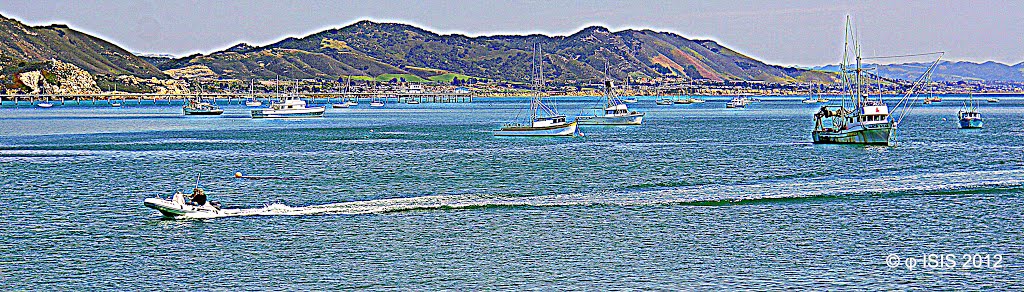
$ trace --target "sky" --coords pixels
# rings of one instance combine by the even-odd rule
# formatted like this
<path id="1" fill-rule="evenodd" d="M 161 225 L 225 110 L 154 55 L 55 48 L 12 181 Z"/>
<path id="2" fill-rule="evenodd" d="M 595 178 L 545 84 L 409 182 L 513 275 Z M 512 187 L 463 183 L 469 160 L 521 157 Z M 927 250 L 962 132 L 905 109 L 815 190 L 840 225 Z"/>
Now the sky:
<path id="1" fill-rule="evenodd" d="M 628 29 L 648 29 L 673 32 L 692 39 L 711 39 L 739 52 L 771 64 L 809 66 L 838 63 L 841 56 L 845 17 L 853 19 L 864 55 L 873 56 L 945 51 L 945 60 L 982 62 L 991 60 L 1012 65 L 1024 61 L 1024 1 L 1011 0 L 1003 1 L 817 1 L 629 1 L 607 0 L 575 1 L 517 1 L 453 0 L 385 1 L 254 0 L 250 1 L 100 0 L 62 1 L 40 0 L 0 0 L 0 14 L 31 25 L 68 24 L 71 28 L 95 35 L 137 53 L 165 53 L 178 56 L 222 50 L 241 42 L 264 46 L 290 36 L 299 37 L 330 28 L 339 28 L 364 19 L 412 24 L 442 34 L 492 35 L 537 33 L 567 35 L 591 25 L 602 25 L 614 31 Z"/>

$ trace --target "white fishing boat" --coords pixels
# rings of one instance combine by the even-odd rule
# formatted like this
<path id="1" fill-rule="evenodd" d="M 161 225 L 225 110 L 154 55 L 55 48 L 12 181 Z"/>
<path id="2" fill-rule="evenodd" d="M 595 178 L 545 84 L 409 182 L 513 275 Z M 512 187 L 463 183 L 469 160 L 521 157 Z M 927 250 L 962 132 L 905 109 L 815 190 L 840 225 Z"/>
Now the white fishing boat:
<path id="1" fill-rule="evenodd" d="M 731 100 L 726 104 L 726 108 L 744 108 L 750 101 L 745 97 L 739 96 L 741 97 L 736 97 Z"/>
<path id="2" fill-rule="evenodd" d="M 862 60 L 869 59 L 895 58 L 900 56 L 884 56 L 868 58 L 861 58 L 859 45 L 854 37 L 852 25 L 847 18 L 845 46 L 839 74 L 843 83 L 843 88 L 847 89 L 850 98 L 849 102 L 844 101 L 842 105 L 822 106 L 814 116 L 815 126 L 811 134 L 814 144 L 854 144 L 895 146 L 896 142 L 896 130 L 900 120 L 893 118 L 892 114 L 898 110 L 900 119 L 905 116 L 913 103 L 910 98 L 925 81 L 941 58 L 942 52 L 913 55 L 922 56 L 935 54 L 940 55 L 913 85 L 902 99 L 891 110 L 880 95 L 873 97 L 869 96 L 865 87 L 871 75 L 865 76 L 864 71 L 870 69 L 862 67 Z M 881 82 L 876 77 L 875 82 Z M 852 108 L 846 108 L 849 103 Z"/>
<path id="3" fill-rule="evenodd" d="M 657 101 L 656 102 L 657 105 L 671 105 L 674 103 L 673 100 L 666 98 L 664 98 Z"/>
<path id="4" fill-rule="evenodd" d="M 691 97 L 688 99 L 691 104 L 702 104 L 706 102 L 705 100 L 692 97 Z"/>
<path id="5" fill-rule="evenodd" d="M 298 89 L 298 81 L 296 81 L 292 94 L 283 96 L 277 101 L 273 102 L 266 108 L 251 109 L 251 116 L 253 119 L 262 118 L 315 118 L 322 117 L 326 110 L 326 106 L 313 107 L 309 107 L 305 101 L 301 100 Z"/>
<path id="6" fill-rule="evenodd" d="M 539 61 L 539 44 L 533 56 L 534 67 L 533 72 L 533 90 L 538 93 L 531 97 L 530 108 L 530 121 L 527 123 L 518 123 L 506 124 L 501 128 L 493 131 L 493 136 L 548 136 L 571 137 L 580 134 L 577 121 L 567 122 L 564 115 L 558 114 L 556 110 L 543 103 L 541 97 L 539 90 L 543 89 L 542 72 L 542 66 Z"/>
<path id="7" fill-rule="evenodd" d="M 813 104 L 818 103 L 818 102 L 817 98 L 816 98 L 809 96 L 808 97 L 802 100 L 801 102 L 805 104 Z"/>
<path id="8" fill-rule="evenodd" d="M 673 101 L 675 102 L 673 103 L 678 104 L 690 104 L 691 102 L 689 98 L 680 98 Z"/>
<path id="9" fill-rule="evenodd" d="M 603 108 L 603 113 L 596 113 L 590 116 L 581 116 L 577 118 L 578 123 L 582 125 L 641 125 L 645 113 L 630 111 L 625 103 L 614 93 L 613 83 L 610 79 L 604 82 L 605 88 L 605 92 L 606 102 Z"/>
<path id="10" fill-rule="evenodd" d="M 384 101 L 372 100 L 370 104 L 371 107 L 384 107 L 385 105 Z"/>
<path id="11" fill-rule="evenodd" d="M 266 108 L 255 109 L 251 110 L 251 117 L 255 119 L 260 118 L 311 118 L 322 117 L 325 111 L 325 107 L 308 107 L 305 101 L 303 101 L 297 98 L 286 98 L 277 102 L 273 102 Z"/>
<path id="12" fill-rule="evenodd" d="M 332 104 L 332 108 L 340 109 L 343 108 L 348 108 L 351 106 L 346 102 L 341 102 L 339 103 L 334 103 Z"/>
<path id="13" fill-rule="evenodd" d="M 639 100 L 635 97 L 625 97 L 620 100 L 624 103 L 637 103 L 638 101 Z"/>
<path id="14" fill-rule="evenodd" d="M 998 103 L 1001 101 L 997 98 L 987 98 L 986 101 L 990 103 Z"/>

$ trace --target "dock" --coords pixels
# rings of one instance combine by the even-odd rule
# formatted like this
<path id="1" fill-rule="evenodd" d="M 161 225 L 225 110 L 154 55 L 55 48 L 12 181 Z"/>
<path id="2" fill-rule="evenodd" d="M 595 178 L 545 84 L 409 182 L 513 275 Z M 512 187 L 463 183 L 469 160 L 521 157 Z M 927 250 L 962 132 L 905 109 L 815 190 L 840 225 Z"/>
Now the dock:
<path id="1" fill-rule="evenodd" d="M 283 95 L 267 93 L 252 94 L 244 93 L 218 93 L 182 94 L 124 93 L 101 93 L 97 94 L 36 94 L 0 95 L 0 107 L 31 107 L 40 102 L 47 101 L 55 105 L 80 105 L 87 106 L 120 104 L 125 105 L 182 105 L 186 99 L 200 97 L 205 100 L 210 100 L 217 104 L 244 104 L 247 99 L 252 98 L 267 103 L 278 99 Z M 300 99 L 310 104 L 329 104 L 346 100 L 366 101 L 375 100 L 381 100 L 387 103 L 404 103 L 415 100 L 420 103 L 469 103 L 473 101 L 474 96 L 468 93 L 398 93 L 390 92 L 332 93 L 308 92 L 298 94 Z"/>

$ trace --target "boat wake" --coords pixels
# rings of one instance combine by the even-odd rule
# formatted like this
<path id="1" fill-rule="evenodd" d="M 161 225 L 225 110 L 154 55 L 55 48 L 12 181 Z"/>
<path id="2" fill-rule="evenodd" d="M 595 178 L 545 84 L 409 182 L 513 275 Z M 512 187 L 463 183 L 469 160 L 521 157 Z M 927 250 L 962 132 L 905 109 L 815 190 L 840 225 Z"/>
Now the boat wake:
<path id="1" fill-rule="evenodd" d="M 949 193 L 959 193 L 1019 188 L 1024 186 L 1024 170 L 1008 170 L 1004 171 L 979 171 L 865 178 L 788 180 L 784 181 L 768 181 L 752 184 L 726 185 L 718 184 L 650 189 L 634 191 L 547 195 L 523 197 L 491 195 L 451 195 L 385 199 L 339 203 L 301 207 L 290 207 L 279 203 L 255 209 L 226 209 L 220 214 L 202 214 L 188 215 L 184 218 L 205 218 L 249 216 L 346 214 L 354 215 L 422 210 L 470 209 L 496 207 L 556 207 L 579 206 L 644 206 L 667 205 L 711 205 L 768 202 L 783 199 L 826 198 L 838 198 L 880 195 L 903 195 Z"/>

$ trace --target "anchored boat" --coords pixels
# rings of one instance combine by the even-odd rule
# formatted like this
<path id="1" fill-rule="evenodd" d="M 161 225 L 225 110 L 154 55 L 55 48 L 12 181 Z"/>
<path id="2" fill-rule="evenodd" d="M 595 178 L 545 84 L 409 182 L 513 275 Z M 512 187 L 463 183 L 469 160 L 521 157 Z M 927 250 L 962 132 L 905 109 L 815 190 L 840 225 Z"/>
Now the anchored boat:
<path id="1" fill-rule="evenodd" d="M 852 27 L 848 18 L 847 22 L 844 55 L 843 61 L 840 65 L 840 77 L 844 84 L 843 88 L 847 88 L 850 92 L 850 101 L 853 107 L 848 109 L 845 102 L 841 105 L 830 105 L 822 106 L 818 112 L 814 114 L 815 125 L 812 135 L 813 142 L 817 144 L 846 144 L 887 145 L 894 146 L 896 142 L 895 137 L 898 121 L 893 119 L 888 105 L 883 101 L 880 94 L 875 98 L 868 96 L 865 86 L 868 77 L 864 75 L 866 70 L 862 66 L 859 46 L 853 38 Z M 939 56 L 914 84 L 906 94 L 894 108 L 899 109 L 903 105 L 900 119 L 904 117 L 912 104 L 909 100 L 915 89 L 926 80 L 941 57 L 942 52 L 932 53 L 907 56 L 916 56 L 938 54 Z M 869 59 L 891 58 L 900 56 L 874 57 Z M 855 57 L 855 64 L 850 64 L 850 57 Z M 881 79 L 875 77 L 875 82 Z M 853 41 L 853 48 L 849 46 Z"/>
<path id="2" fill-rule="evenodd" d="M 961 129 L 973 129 L 982 128 L 984 124 L 984 121 L 979 111 L 977 106 L 974 102 L 973 95 L 971 95 L 968 101 L 964 101 L 964 105 L 958 112 L 958 116 L 959 124 Z"/>
<path id="3" fill-rule="evenodd" d="M 210 103 L 201 101 L 198 96 L 194 99 L 186 99 L 183 108 L 183 115 L 218 115 L 223 114 L 224 110 L 217 106 Z"/>
<path id="4" fill-rule="evenodd" d="M 629 111 L 627 105 L 614 93 L 612 81 L 605 81 L 605 91 L 606 103 L 603 109 L 604 113 L 591 116 L 581 116 L 576 119 L 582 125 L 640 125 L 645 114 L 637 111 Z"/>
<path id="5" fill-rule="evenodd" d="M 726 108 L 743 108 L 748 104 L 750 103 L 750 99 L 749 101 L 746 97 L 736 97 L 731 100 L 726 104 Z"/>
<path id="6" fill-rule="evenodd" d="M 322 117 L 325 111 L 325 107 L 308 107 L 305 101 L 303 101 L 297 98 L 285 98 L 277 102 L 272 102 L 268 108 L 255 109 L 251 110 L 251 117 L 255 119 L 258 118 L 311 118 Z"/>
<path id="7" fill-rule="evenodd" d="M 533 72 L 534 78 L 532 88 L 538 93 L 531 97 L 530 110 L 530 121 L 524 124 L 518 123 L 508 124 L 497 130 L 493 130 L 493 136 L 551 136 L 572 137 L 580 134 L 577 121 L 567 122 L 565 115 L 558 114 L 556 110 L 543 103 L 538 90 L 542 90 L 543 86 L 543 82 L 541 78 L 543 72 L 539 60 L 539 48 L 535 48 L 535 52 L 533 58 L 534 65 Z"/>

